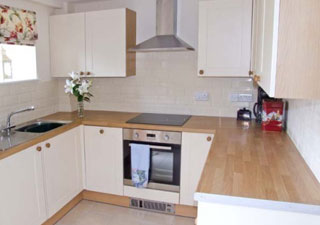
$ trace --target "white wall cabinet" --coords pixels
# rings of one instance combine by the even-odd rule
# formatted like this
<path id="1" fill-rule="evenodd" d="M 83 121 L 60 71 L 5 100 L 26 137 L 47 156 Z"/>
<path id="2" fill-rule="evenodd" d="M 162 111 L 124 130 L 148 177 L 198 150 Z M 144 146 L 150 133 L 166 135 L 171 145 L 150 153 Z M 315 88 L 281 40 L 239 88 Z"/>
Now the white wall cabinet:
<path id="1" fill-rule="evenodd" d="M 116 9 L 81 13 L 61 15 L 57 15 L 50 17 L 50 37 L 51 59 L 51 68 L 52 76 L 57 77 L 66 77 L 72 71 L 80 72 L 84 75 L 95 77 L 124 77 L 136 74 L 136 54 L 128 52 L 126 50 L 136 45 L 136 13 L 128 9 L 122 8 Z"/>
<path id="2" fill-rule="evenodd" d="M 251 47 L 252 0 L 218 0 L 214 1 L 199 1 L 199 28 L 198 51 L 198 75 L 206 77 L 248 77 L 250 69 Z"/>
<path id="3" fill-rule="evenodd" d="M 180 204 L 184 205 L 188 205 L 192 206 L 197 204 L 194 200 L 194 194 L 196 191 L 207 157 L 211 147 L 214 135 L 212 134 L 191 133 L 183 132 L 182 135 L 182 141 L 181 164 L 181 173 L 180 196 Z"/>
<path id="4" fill-rule="evenodd" d="M 259 76 L 258 80 L 259 85 L 271 96 L 275 96 L 276 68 L 277 59 L 278 43 L 279 14 L 280 6 L 280 0 L 260 0 L 254 2 L 254 8 L 253 39 L 253 47 L 252 64 L 252 68 L 253 72 Z"/>
<path id="5" fill-rule="evenodd" d="M 42 224 L 46 219 L 45 197 L 41 158 L 41 152 L 37 151 L 35 146 L 4 159 L 0 161 L 0 224 L 5 225 L 33 225 Z"/>
<path id="6" fill-rule="evenodd" d="M 318 50 L 320 35 L 319 27 L 320 25 L 320 5 L 318 0 L 300 1 L 302 0 L 292 0 L 288 1 L 282 0 L 254 0 L 253 29 L 253 36 L 252 69 L 255 79 L 262 88 L 268 93 L 270 97 L 283 98 L 306 99 L 320 99 L 319 80 L 320 62 L 320 52 Z"/>
<path id="7" fill-rule="evenodd" d="M 81 127 L 77 127 L 44 142 L 43 147 L 43 159 L 46 193 L 48 217 L 53 215 L 83 190 L 82 169 L 82 154 L 81 141 L 82 139 L 80 131 Z"/>
<path id="8" fill-rule="evenodd" d="M 95 126 L 85 126 L 85 148 L 86 170 L 86 189 L 92 191 L 104 193 L 113 194 L 123 196 L 123 163 L 122 130 L 121 128 L 93 127 Z"/>
<path id="9" fill-rule="evenodd" d="M 51 75 L 55 77 L 67 77 L 69 72 L 75 71 L 79 72 L 82 71 L 86 71 L 85 38 L 85 13 L 78 13 L 76 14 L 72 14 L 53 16 L 50 17 L 50 43 L 51 65 Z"/>

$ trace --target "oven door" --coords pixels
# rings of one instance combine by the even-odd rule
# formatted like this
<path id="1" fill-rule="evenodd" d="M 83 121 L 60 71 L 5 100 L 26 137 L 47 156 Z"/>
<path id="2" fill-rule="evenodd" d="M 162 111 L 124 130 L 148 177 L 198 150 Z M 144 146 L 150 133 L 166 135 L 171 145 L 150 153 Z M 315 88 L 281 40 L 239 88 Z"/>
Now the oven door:
<path id="1" fill-rule="evenodd" d="M 180 176 L 181 154 L 181 146 L 179 145 L 168 144 L 154 143 L 141 142 L 131 141 L 124 141 L 124 185 L 132 185 L 131 176 L 131 151 L 130 144 L 133 143 L 141 144 L 145 144 L 150 146 L 150 158 L 149 179 L 148 188 L 153 189 L 177 192 L 181 191 L 180 190 Z"/>

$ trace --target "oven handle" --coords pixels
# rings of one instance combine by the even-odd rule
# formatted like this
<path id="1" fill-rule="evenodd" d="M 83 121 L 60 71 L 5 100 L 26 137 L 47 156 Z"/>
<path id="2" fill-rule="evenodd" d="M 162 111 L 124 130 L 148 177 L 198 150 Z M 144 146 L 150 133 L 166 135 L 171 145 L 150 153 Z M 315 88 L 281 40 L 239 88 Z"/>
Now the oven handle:
<path id="1" fill-rule="evenodd" d="M 149 147 L 155 149 L 164 150 L 171 151 L 172 149 L 172 147 L 168 146 L 163 146 L 153 145 L 149 145 Z M 131 146 L 131 144 L 128 145 Z"/>

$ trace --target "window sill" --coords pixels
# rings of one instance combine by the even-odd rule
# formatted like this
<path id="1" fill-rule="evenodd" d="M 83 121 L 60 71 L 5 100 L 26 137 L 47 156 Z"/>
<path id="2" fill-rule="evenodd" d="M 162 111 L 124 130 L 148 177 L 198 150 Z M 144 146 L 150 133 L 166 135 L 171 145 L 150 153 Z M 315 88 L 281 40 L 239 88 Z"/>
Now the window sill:
<path id="1" fill-rule="evenodd" d="M 21 80 L 8 81 L 0 82 L 0 85 L 13 84 L 17 84 L 27 82 L 35 82 L 40 81 L 39 78 L 37 78 L 35 79 Z"/>

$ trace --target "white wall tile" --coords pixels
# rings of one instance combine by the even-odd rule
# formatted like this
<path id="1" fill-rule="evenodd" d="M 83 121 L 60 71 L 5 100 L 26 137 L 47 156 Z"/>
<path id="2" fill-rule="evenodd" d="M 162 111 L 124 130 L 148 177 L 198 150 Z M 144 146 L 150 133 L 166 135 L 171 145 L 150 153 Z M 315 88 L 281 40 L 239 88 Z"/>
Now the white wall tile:
<path id="1" fill-rule="evenodd" d="M 317 178 L 320 183 L 320 101 L 294 100 L 289 100 L 289 109 L 288 116 L 287 131 L 289 135 L 295 144 L 301 154 Z"/>
<path id="2" fill-rule="evenodd" d="M 250 79 L 242 78 L 199 78 L 197 75 L 197 65 L 196 67 L 197 56 L 197 52 L 165 52 L 163 53 L 141 53 L 137 54 L 137 75 L 129 78 L 99 78 L 93 79 L 93 85 L 92 92 L 94 96 L 91 103 L 85 105 L 85 109 L 142 112 L 174 113 L 200 115 L 235 117 L 238 109 L 244 107 L 252 109 L 253 103 L 233 103 L 229 101 L 230 94 L 235 92 L 244 93 L 251 93 L 255 95 L 256 92 Z M 58 91 L 59 99 L 59 109 L 62 111 L 71 111 L 70 99 L 63 91 L 65 80 L 60 78 Z M 195 101 L 194 94 L 199 91 L 206 91 L 210 94 L 208 102 L 199 102 Z"/>

